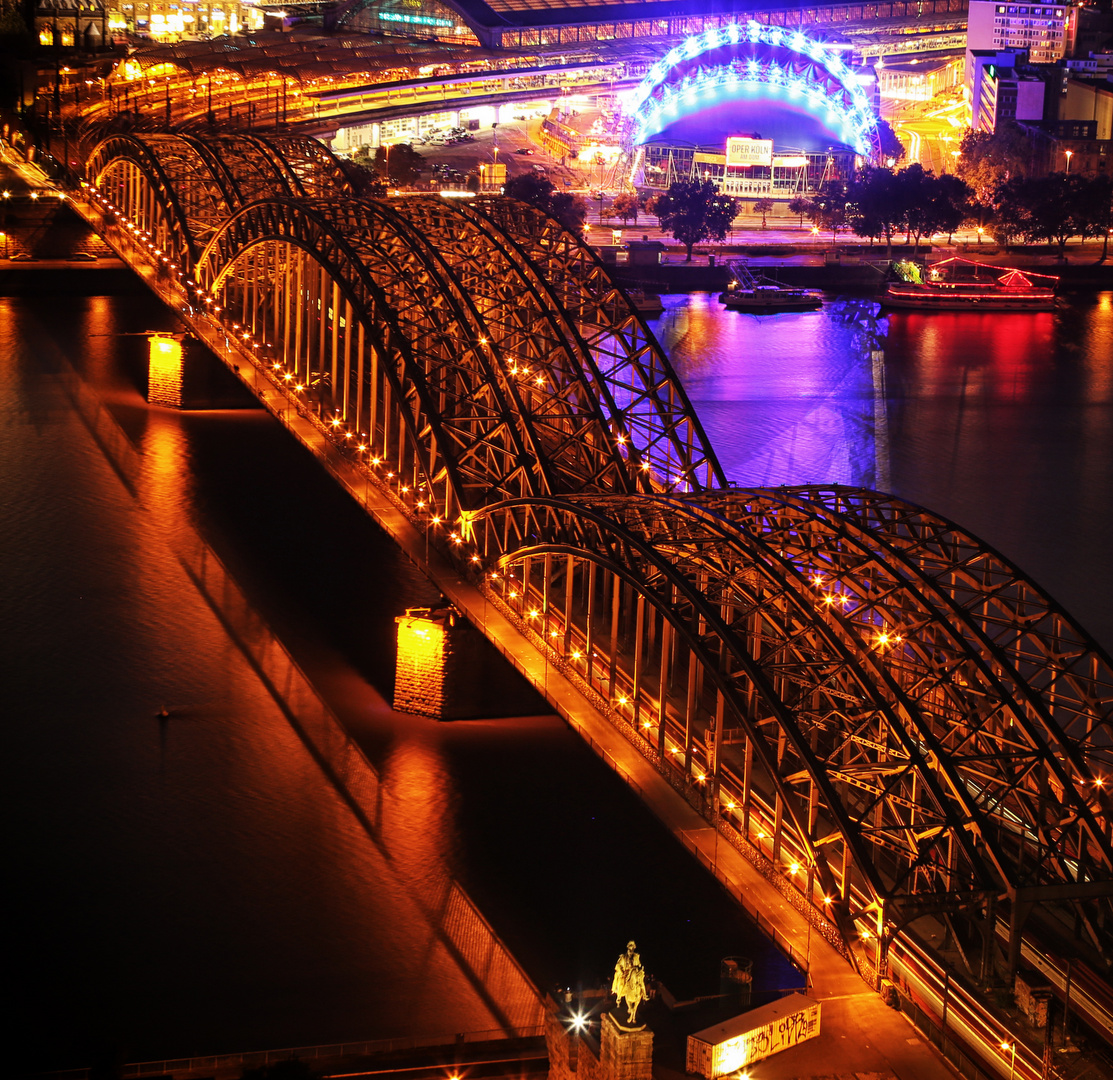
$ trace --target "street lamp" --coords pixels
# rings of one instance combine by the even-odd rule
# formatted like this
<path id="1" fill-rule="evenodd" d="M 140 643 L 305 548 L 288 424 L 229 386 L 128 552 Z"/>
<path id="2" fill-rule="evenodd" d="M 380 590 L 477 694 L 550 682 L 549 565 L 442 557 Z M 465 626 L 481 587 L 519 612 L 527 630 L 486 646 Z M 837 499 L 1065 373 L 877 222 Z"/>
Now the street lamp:
<path id="1" fill-rule="evenodd" d="M 1009 1080 L 1014 1080 L 1015 1072 L 1016 1042 L 1009 1043 L 1007 1040 L 1001 1043 L 1000 1048 L 1004 1051 L 1011 1051 L 1011 1060 Z"/>
<path id="2" fill-rule="evenodd" d="M 1073 151 L 1068 149 L 1064 151 L 1066 159 L 1066 174 L 1069 175 L 1071 163 L 1071 159 L 1073 155 Z"/>

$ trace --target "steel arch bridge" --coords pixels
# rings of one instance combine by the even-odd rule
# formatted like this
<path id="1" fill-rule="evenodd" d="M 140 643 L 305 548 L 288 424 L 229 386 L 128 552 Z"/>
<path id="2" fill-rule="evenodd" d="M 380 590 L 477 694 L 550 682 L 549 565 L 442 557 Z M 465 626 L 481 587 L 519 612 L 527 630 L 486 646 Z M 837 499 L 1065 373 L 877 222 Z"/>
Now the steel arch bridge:
<path id="1" fill-rule="evenodd" d="M 883 493 L 841 488 L 731 489 L 669 362 L 628 299 L 583 241 L 528 206 L 499 198 L 353 199 L 339 165 L 312 140 L 136 136 L 107 139 L 90 157 L 86 193 L 199 319 L 223 328 L 271 385 L 457 561 L 529 638 L 664 774 L 852 958 L 872 938 L 879 973 L 889 939 L 926 913 L 961 922 L 989 962 L 998 912 L 1009 919 L 1013 968 L 1025 927 L 1054 940 L 1080 938 L 1091 955 L 1110 960 L 1113 919 L 1113 662 L 1053 601 L 1007 561 L 953 524 Z"/>

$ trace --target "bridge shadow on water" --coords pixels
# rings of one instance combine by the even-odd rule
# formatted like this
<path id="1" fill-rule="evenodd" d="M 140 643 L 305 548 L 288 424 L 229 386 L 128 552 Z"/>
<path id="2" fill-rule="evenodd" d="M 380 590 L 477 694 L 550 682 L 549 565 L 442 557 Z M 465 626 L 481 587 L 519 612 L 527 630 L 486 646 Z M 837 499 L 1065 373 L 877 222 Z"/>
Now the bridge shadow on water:
<path id="1" fill-rule="evenodd" d="M 251 604 L 281 640 L 365 751 L 387 790 L 413 811 L 408 825 L 391 838 L 415 858 L 436 854 L 539 986 L 592 986 L 607 980 L 613 960 L 632 936 L 639 941 L 648 968 L 680 999 L 718 993 L 719 960 L 731 954 L 753 957 L 756 992 L 800 985 L 803 979 L 642 803 L 484 640 L 484 696 L 478 719 L 449 725 L 394 713 L 389 706 L 393 688 L 395 618 L 408 607 L 435 604 L 440 594 L 283 428 L 257 407 L 175 414 L 152 413 L 139 396 L 145 388 L 145 341 L 121 336 L 112 369 L 83 370 L 141 453 L 150 453 L 158 425 L 175 424 L 181 433 L 177 483 L 185 512 L 220 558 Z M 130 330 L 165 328 L 166 313 L 153 302 L 126 300 L 120 319 Z M 80 334 L 54 327 L 63 352 L 82 361 Z"/>

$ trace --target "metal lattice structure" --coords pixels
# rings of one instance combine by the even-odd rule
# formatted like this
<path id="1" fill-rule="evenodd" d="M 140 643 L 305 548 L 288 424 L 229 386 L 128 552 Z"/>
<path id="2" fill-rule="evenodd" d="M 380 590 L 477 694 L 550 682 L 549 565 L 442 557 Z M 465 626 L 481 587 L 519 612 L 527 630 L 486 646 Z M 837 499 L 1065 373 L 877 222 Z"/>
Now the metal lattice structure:
<path id="1" fill-rule="evenodd" d="M 1113 845 L 1107 781 L 1113 771 L 1113 663 L 1052 601 L 1003 558 L 952 524 L 885 494 L 840 488 L 730 490 L 669 361 L 620 287 L 581 239 L 526 205 L 491 196 L 465 203 L 427 195 L 377 201 L 352 198 L 338 164 L 312 139 L 164 136 L 109 138 L 89 159 L 90 191 L 187 290 L 193 304 L 236 336 L 274 383 L 468 570 L 484 572 L 484 587 L 540 649 L 759 866 L 819 912 L 844 948 L 876 936 L 880 970 L 886 942 L 908 922 L 931 913 L 978 929 L 985 969 L 999 902 L 1008 902 L 1013 967 L 1026 922 L 1109 955 L 1113 911 Z"/>

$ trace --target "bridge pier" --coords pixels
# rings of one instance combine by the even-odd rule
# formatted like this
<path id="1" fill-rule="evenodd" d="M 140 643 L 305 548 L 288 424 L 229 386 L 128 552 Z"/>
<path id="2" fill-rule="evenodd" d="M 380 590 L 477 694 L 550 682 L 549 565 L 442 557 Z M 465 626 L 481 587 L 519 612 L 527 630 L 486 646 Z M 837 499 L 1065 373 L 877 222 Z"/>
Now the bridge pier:
<path id="1" fill-rule="evenodd" d="M 411 608 L 396 619 L 397 629 L 396 673 L 393 706 L 396 711 L 444 720 L 472 718 L 479 714 L 479 690 L 477 674 L 482 666 L 476 638 L 456 607 L 449 605 L 442 608 Z"/>

